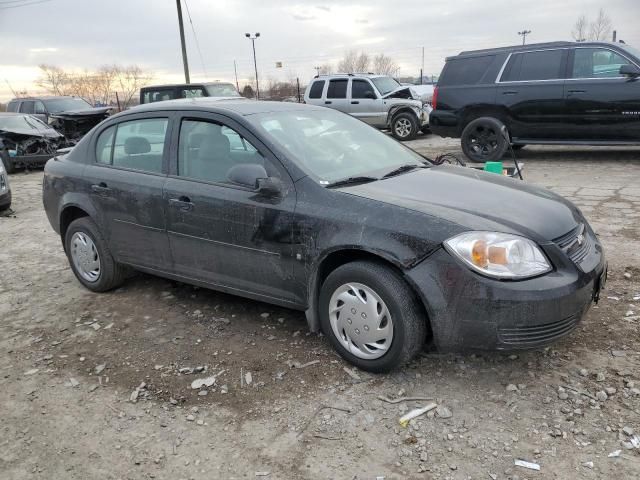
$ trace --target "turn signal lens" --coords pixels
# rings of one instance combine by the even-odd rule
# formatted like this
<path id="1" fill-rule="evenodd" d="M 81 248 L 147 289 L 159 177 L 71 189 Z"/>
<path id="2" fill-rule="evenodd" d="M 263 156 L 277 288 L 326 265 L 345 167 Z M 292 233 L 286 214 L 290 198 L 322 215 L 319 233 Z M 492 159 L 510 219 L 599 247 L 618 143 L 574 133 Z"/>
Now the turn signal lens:
<path id="1" fill-rule="evenodd" d="M 551 271 L 551 265 L 537 244 L 529 239 L 520 236 L 495 232 L 467 232 L 452 238 L 444 242 L 444 246 L 448 251 L 464 261 L 471 268 L 485 275 L 498 278 L 511 279 L 521 279 L 535 276 Z"/>

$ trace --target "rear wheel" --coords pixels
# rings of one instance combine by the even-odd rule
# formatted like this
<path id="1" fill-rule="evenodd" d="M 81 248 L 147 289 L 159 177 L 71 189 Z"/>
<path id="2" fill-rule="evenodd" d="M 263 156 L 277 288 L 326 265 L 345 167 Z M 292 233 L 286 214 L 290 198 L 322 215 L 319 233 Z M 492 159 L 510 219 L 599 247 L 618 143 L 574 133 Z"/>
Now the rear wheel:
<path id="1" fill-rule="evenodd" d="M 72 269 L 78 280 L 87 288 L 95 292 L 103 292 L 118 287 L 123 281 L 125 277 L 125 268 L 115 261 L 109 249 L 96 224 L 88 217 L 81 217 L 70 223 L 65 235 L 65 249 Z"/>
<path id="2" fill-rule="evenodd" d="M 413 140 L 417 134 L 418 128 L 418 123 L 415 115 L 407 112 L 403 112 L 394 116 L 391 122 L 391 131 L 393 136 L 400 141 Z"/>
<path id="3" fill-rule="evenodd" d="M 6 150 L 2 150 L 1 152 L 0 150 L 0 159 L 2 162 L 4 166 L 5 171 L 9 174 L 11 174 L 15 172 L 15 165 L 11 158 Z"/>
<path id="4" fill-rule="evenodd" d="M 468 123 L 464 129 L 461 136 L 461 146 L 464 153 L 470 160 L 477 162 L 496 161 L 501 159 L 504 155 L 509 145 L 508 141 L 503 134 L 502 131 L 504 124 L 496 118 L 490 117 L 480 117 Z"/>
<path id="5" fill-rule="evenodd" d="M 419 302 L 413 292 L 402 278 L 390 268 L 373 262 L 357 261 L 340 266 L 330 274 L 322 285 L 319 304 L 321 325 L 323 330 L 338 353 L 349 362 L 364 370 L 375 372 L 388 371 L 409 361 L 423 346 L 426 334 L 426 321 Z"/>

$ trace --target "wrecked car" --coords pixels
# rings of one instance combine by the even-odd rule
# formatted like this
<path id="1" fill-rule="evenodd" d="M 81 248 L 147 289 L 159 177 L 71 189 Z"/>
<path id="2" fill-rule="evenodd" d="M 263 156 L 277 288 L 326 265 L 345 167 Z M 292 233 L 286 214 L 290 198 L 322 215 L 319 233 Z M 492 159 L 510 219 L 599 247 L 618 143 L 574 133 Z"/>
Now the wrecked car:
<path id="1" fill-rule="evenodd" d="M 44 96 L 40 97 L 17 98 L 10 101 L 7 107 L 7 111 L 34 115 L 62 134 L 70 145 L 74 144 L 96 125 L 110 114 L 112 107 L 94 107 L 81 98 L 69 96 Z"/>
<path id="2" fill-rule="evenodd" d="M 304 96 L 305 103 L 332 108 L 349 114 L 377 128 L 389 130 L 396 139 L 404 141 L 414 139 L 419 130 L 426 134 L 429 130 L 430 99 L 422 99 L 411 86 L 404 86 L 392 77 L 372 74 L 334 74 L 332 75 L 318 75 L 309 83 Z"/>
<path id="3" fill-rule="evenodd" d="M 0 113 L 0 158 L 7 173 L 13 173 L 17 167 L 36 167 L 44 165 L 46 161 L 53 157 L 58 149 L 65 146 L 66 141 L 63 135 L 33 116 L 19 113 Z"/>
<path id="4" fill-rule="evenodd" d="M 597 298 L 607 275 L 602 245 L 580 210 L 559 195 L 524 182 L 463 167 L 432 164 L 402 144 L 350 116 L 326 108 L 282 102 L 215 101 L 206 98 L 152 103 L 111 117 L 82 139 L 69 154 L 51 159 L 44 168 L 43 201 L 50 224 L 60 237 L 77 281 L 96 293 L 120 286 L 130 269 L 304 311 L 311 331 L 323 331 L 337 352 L 352 364 L 369 371 L 385 371 L 409 361 L 427 344 L 441 350 L 494 349 L 510 350 L 539 347 L 571 333 Z"/>

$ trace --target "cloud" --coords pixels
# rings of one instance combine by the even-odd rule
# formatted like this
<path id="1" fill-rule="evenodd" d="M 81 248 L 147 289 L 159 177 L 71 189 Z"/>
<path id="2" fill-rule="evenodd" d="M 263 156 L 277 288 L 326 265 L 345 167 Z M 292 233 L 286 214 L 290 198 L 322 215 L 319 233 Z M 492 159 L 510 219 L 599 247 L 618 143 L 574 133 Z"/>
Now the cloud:
<path id="1" fill-rule="evenodd" d="M 44 47 L 40 48 L 29 48 L 29 52 L 32 53 L 50 53 L 57 52 L 59 48 L 51 47 Z"/>
<path id="2" fill-rule="evenodd" d="M 317 17 L 313 15 L 307 14 L 293 14 L 292 17 L 296 20 L 300 21 L 304 21 L 315 20 Z"/>

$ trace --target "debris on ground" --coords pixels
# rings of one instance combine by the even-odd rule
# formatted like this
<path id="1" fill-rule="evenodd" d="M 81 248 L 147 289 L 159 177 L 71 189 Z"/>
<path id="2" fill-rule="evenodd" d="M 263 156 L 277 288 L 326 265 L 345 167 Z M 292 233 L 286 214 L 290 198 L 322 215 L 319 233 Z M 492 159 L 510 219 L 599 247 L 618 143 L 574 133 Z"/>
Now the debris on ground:
<path id="1" fill-rule="evenodd" d="M 437 404 L 434 402 L 432 402 L 423 407 L 414 409 L 409 412 L 401 417 L 400 416 L 399 422 L 402 427 L 406 427 L 408 425 L 409 421 L 428 412 L 433 409 L 437 408 Z"/>
<path id="2" fill-rule="evenodd" d="M 361 381 L 361 377 L 353 370 L 345 366 L 343 369 L 352 379 L 359 382 Z"/>
<path id="3" fill-rule="evenodd" d="M 191 384 L 191 389 L 200 389 L 204 387 L 209 387 L 213 386 L 216 382 L 217 377 L 221 375 L 226 370 L 222 370 L 214 375 L 207 377 L 194 380 Z"/>
<path id="4" fill-rule="evenodd" d="M 519 459 L 515 459 L 514 462 L 515 466 L 519 466 L 525 468 L 533 470 L 540 471 L 540 465 L 535 463 Z"/>

